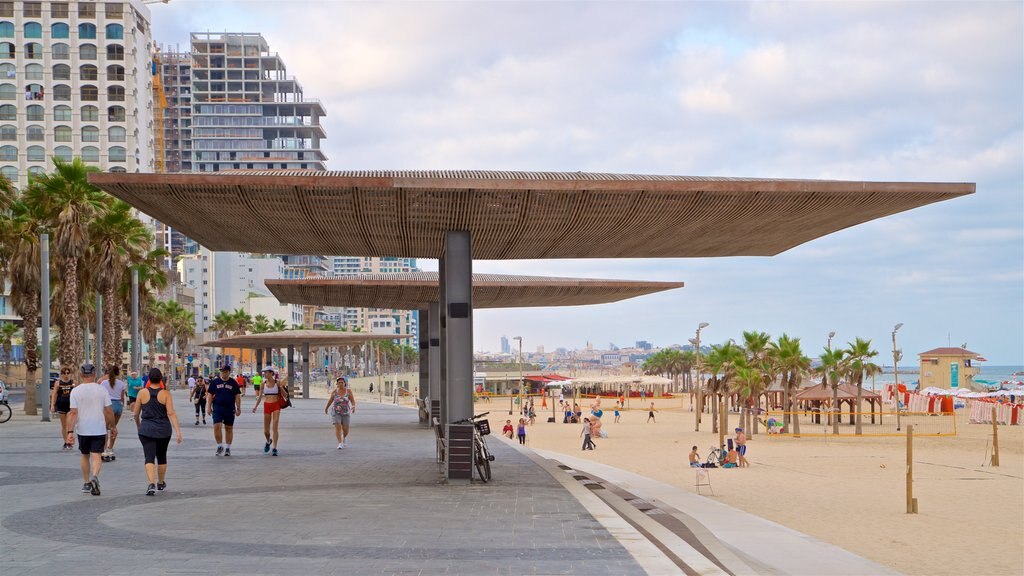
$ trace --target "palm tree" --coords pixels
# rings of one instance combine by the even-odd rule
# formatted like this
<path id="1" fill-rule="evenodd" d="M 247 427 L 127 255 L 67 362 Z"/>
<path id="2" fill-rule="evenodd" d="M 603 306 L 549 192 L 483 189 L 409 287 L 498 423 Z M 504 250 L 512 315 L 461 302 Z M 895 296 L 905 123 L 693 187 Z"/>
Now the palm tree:
<path id="1" fill-rule="evenodd" d="M 147 322 L 152 323 L 153 319 L 151 315 L 147 316 L 153 302 L 157 302 L 157 295 L 168 286 L 168 278 L 161 262 L 169 253 L 161 248 L 150 250 L 140 259 L 135 262 L 132 268 L 138 272 L 139 301 L 139 317 L 141 342 L 139 343 L 140 351 L 148 344 L 155 343 L 157 328 L 152 326 L 147 332 Z M 122 280 L 121 285 L 118 289 L 119 305 L 124 309 L 130 311 L 132 283 L 131 275 L 127 274 Z M 139 353 L 140 363 L 142 357 Z"/>
<path id="2" fill-rule="evenodd" d="M 100 171 L 97 167 L 88 166 L 78 157 L 69 162 L 53 157 L 55 171 L 33 179 L 26 191 L 26 200 L 41 207 L 52 226 L 54 234 L 54 250 L 56 259 L 60 261 L 63 290 L 61 308 L 63 323 L 60 355 L 61 365 L 74 366 L 80 364 L 82 359 L 82 339 L 78 328 L 81 322 L 79 302 L 80 294 L 86 291 L 79 284 L 79 265 L 90 243 L 89 225 L 104 209 L 111 198 L 87 181 L 87 174 Z"/>
<path id="3" fill-rule="evenodd" d="M 762 375 L 758 369 L 747 366 L 739 366 L 736 370 L 733 392 L 739 395 L 742 401 L 741 406 L 741 424 L 745 430 L 750 430 L 750 420 L 751 412 L 748 408 L 751 402 L 751 399 L 759 396 L 763 385 Z"/>
<path id="4" fill-rule="evenodd" d="M 171 300 L 161 303 L 159 310 L 158 321 L 159 330 L 167 353 L 168 362 L 166 380 L 169 386 L 173 383 L 174 379 L 176 364 L 176 358 L 172 348 L 175 342 L 180 329 L 180 322 L 179 317 L 188 312 L 176 301 Z"/>
<path id="5" fill-rule="evenodd" d="M 800 383 L 803 373 L 810 365 L 810 359 L 805 356 L 802 351 L 799 338 L 792 338 L 783 333 L 772 346 L 774 346 L 780 372 L 783 376 L 784 390 L 784 408 L 785 412 L 784 421 L 787 431 L 792 423 L 792 433 L 799 434 L 799 419 L 795 409 L 794 397 Z"/>
<path id="6" fill-rule="evenodd" d="M 104 213 L 93 221 L 90 230 L 89 265 L 92 269 L 94 286 L 102 293 L 105 304 L 103 308 L 103 325 L 104 349 L 102 353 L 104 367 L 121 364 L 122 346 L 121 338 L 124 322 L 124 301 L 116 296 L 124 281 L 126 269 L 144 258 L 153 240 L 152 235 L 142 222 L 133 216 L 131 206 L 120 200 L 114 200 Z"/>
<path id="7" fill-rule="evenodd" d="M 149 368 L 155 367 L 156 340 L 161 328 L 161 323 L 162 303 L 158 300 L 154 298 L 147 298 L 144 300 L 140 300 L 140 328 L 142 339 L 145 343 L 149 351 Z"/>
<path id="8" fill-rule="evenodd" d="M 275 319 L 271 324 L 269 332 L 280 332 L 288 330 L 287 322 L 283 320 L 279 319 Z"/>
<path id="9" fill-rule="evenodd" d="M 728 422 L 728 416 L 723 402 L 731 380 L 735 377 L 737 369 L 745 366 L 745 360 L 742 349 L 730 340 L 720 346 L 712 346 L 711 352 L 706 357 L 705 364 L 712 375 L 710 390 L 716 398 L 716 402 L 712 405 L 713 423 L 713 432 L 718 432 L 722 443 Z M 723 419 L 720 427 L 718 418 Z"/>
<path id="10" fill-rule="evenodd" d="M 253 334 L 260 334 L 270 332 L 271 326 L 268 319 L 265 315 L 260 314 L 255 316 L 253 320 L 252 329 Z"/>
<path id="11" fill-rule="evenodd" d="M 3 349 L 4 355 L 5 375 L 9 375 L 9 370 L 13 347 L 13 340 L 20 330 L 17 325 L 12 322 L 5 322 L 0 327 L 0 345 Z"/>
<path id="12" fill-rule="evenodd" d="M 830 386 L 832 391 L 832 413 L 830 416 L 833 426 L 833 435 L 839 435 L 839 428 L 840 412 L 838 402 L 838 393 L 840 376 L 845 368 L 846 355 L 844 349 L 832 350 L 825 348 L 819 358 L 821 365 L 816 370 L 823 378 L 822 383 L 826 386 Z"/>
<path id="13" fill-rule="evenodd" d="M 857 337 L 854 342 L 848 342 L 848 348 L 845 352 L 853 375 L 856 379 L 857 391 L 857 403 L 855 420 L 856 424 L 855 434 L 862 435 L 861 409 L 863 384 L 865 374 L 879 373 L 882 369 L 869 360 L 879 355 L 877 351 L 871 348 L 871 340 L 865 340 Z"/>
<path id="14" fill-rule="evenodd" d="M 37 331 L 40 321 L 40 276 L 41 256 L 38 230 L 46 225 L 46 218 L 39 205 L 24 201 L 23 195 L 11 207 L 11 218 L 0 219 L 3 223 L 3 248 L 4 254 L 0 254 L 6 276 L 11 285 L 11 301 L 13 309 L 22 317 L 26 362 L 26 383 L 36 382 L 35 374 L 38 367 L 38 346 Z M 28 415 L 36 415 L 36 386 L 26 385 L 24 412 Z"/>
<path id="15" fill-rule="evenodd" d="M 244 309 L 235 309 L 231 314 L 230 312 L 232 331 L 234 335 L 244 335 L 251 329 L 253 321 L 251 316 Z M 238 364 L 242 362 L 243 349 L 239 346 Z"/>

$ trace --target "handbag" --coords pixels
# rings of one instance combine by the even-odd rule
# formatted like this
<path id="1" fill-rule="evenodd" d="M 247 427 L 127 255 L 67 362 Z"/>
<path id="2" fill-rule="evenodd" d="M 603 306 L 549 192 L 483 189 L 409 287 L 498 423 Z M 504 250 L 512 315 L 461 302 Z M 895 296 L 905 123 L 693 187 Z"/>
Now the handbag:
<path id="1" fill-rule="evenodd" d="M 292 403 L 290 399 L 290 394 L 285 387 L 281 386 L 280 390 L 280 394 L 282 398 L 280 402 L 281 406 L 280 405 L 281 409 L 292 407 Z"/>

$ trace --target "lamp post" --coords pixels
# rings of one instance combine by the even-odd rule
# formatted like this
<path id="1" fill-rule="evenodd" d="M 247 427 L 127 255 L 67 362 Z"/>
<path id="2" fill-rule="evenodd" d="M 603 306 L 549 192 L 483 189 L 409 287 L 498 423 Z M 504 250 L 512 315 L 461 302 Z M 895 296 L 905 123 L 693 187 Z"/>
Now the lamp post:
<path id="1" fill-rule="evenodd" d="M 828 337 L 827 346 L 828 350 L 831 351 L 831 342 L 834 337 L 837 333 L 835 331 L 831 331 L 828 333 Z"/>
<path id="2" fill-rule="evenodd" d="M 42 341 L 39 346 L 41 350 L 42 361 L 41 372 L 40 394 L 45 395 L 49 393 L 50 369 L 50 273 L 50 259 L 49 234 L 40 226 L 40 255 L 41 259 L 40 272 L 41 322 Z M 50 422 L 49 399 L 44 396 L 37 399 L 41 407 L 41 421 Z M 32 411 L 26 410 L 26 414 L 34 416 L 36 408 L 34 402 L 28 403 Z M 33 383 L 26 383 L 26 387 L 34 385 Z"/>
<path id="3" fill-rule="evenodd" d="M 832 416 L 830 417 L 835 419 L 833 424 L 834 428 L 834 434 L 838 434 L 838 420 L 840 412 L 837 401 L 834 406 L 831 407 Z M 831 342 L 836 333 L 835 331 L 829 331 L 827 339 L 827 349 L 830 354 L 832 350 L 831 346 Z M 831 386 L 831 378 L 828 370 L 826 368 L 825 374 L 826 384 Z"/>
<path id="4" fill-rule="evenodd" d="M 695 431 L 699 432 L 699 427 L 701 420 L 701 412 L 703 408 L 703 389 L 701 379 L 701 370 L 700 335 L 702 329 L 708 327 L 709 323 L 705 322 L 701 322 L 696 331 L 695 345 L 697 365 L 697 408 L 695 411 Z"/>
<path id="5" fill-rule="evenodd" d="M 903 325 L 903 323 L 896 323 L 892 332 L 892 340 L 894 364 L 894 393 L 896 401 L 897 431 L 901 430 L 900 405 L 899 388 L 898 381 L 898 366 L 897 366 L 900 354 L 897 348 L 896 339 L 896 333 Z"/>
<path id="6" fill-rule="evenodd" d="M 512 339 L 518 341 L 519 349 L 519 389 L 520 409 L 523 409 L 523 388 L 525 384 L 523 377 L 523 344 L 521 336 L 517 336 Z M 512 400 L 510 395 L 510 416 L 513 412 L 512 409 Z"/>

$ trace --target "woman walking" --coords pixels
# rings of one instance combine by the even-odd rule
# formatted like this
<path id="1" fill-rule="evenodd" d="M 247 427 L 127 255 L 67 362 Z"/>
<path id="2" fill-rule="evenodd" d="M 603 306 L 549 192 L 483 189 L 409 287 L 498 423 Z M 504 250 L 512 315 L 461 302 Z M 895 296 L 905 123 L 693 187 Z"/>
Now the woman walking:
<path id="1" fill-rule="evenodd" d="M 195 385 L 190 392 L 190 401 L 195 405 L 195 424 L 197 427 L 200 423 L 200 413 L 202 416 L 202 423 L 206 424 L 205 418 L 206 414 L 206 404 L 207 388 L 204 377 L 200 375 L 197 377 Z"/>
<path id="2" fill-rule="evenodd" d="M 150 372 L 147 387 L 141 390 L 133 407 L 134 418 L 138 428 L 139 439 L 143 447 L 145 458 L 145 469 L 148 482 L 146 494 L 152 496 L 166 488 L 167 451 L 173 428 L 177 443 L 181 444 L 182 438 L 178 420 L 174 409 L 171 392 L 164 389 L 162 374 L 159 369 L 153 368 Z"/>
<path id="3" fill-rule="evenodd" d="M 517 434 L 520 445 L 525 445 L 526 441 L 526 423 L 524 419 L 520 417 L 517 429 Z"/>
<path id="4" fill-rule="evenodd" d="M 325 415 L 330 408 L 337 439 L 339 443 L 336 449 L 343 449 L 347 447 L 347 436 L 349 432 L 350 418 L 355 409 L 356 402 L 354 396 L 348 387 L 346 378 L 342 376 L 337 378 L 335 388 L 332 392 L 325 407 Z"/>
<path id="5" fill-rule="evenodd" d="M 127 384 L 124 380 L 119 380 L 120 372 L 120 368 L 114 364 L 109 370 L 105 379 L 99 383 L 109 395 L 114 416 L 114 423 L 112 428 L 116 428 L 123 413 Z M 108 462 L 113 461 L 116 457 L 114 453 L 114 445 L 116 441 L 116 434 L 107 434 L 106 449 L 101 456 L 103 460 Z"/>
<path id="6" fill-rule="evenodd" d="M 67 368 L 61 368 L 59 381 L 55 384 L 51 393 L 50 406 L 51 413 L 59 414 L 61 430 L 61 435 L 64 443 L 62 449 L 64 451 L 68 451 L 73 449 L 73 444 L 68 442 L 67 415 L 70 411 L 70 395 L 75 385 L 73 378 L 71 369 Z"/>
<path id="7" fill-rule="evenodd" d="M 262 400 L 264 408 L 264 433 L 266 441 L 264 448 L 264 453 L 270 452 L 272 456 L 278 456 L 279 427 L 280 412 L 287 395 L 287 390 L 278 380 L 273 370 L 268 368 L 263 371 L 264 377 L 254 406 L 251 412 L 255 413 Z"/>

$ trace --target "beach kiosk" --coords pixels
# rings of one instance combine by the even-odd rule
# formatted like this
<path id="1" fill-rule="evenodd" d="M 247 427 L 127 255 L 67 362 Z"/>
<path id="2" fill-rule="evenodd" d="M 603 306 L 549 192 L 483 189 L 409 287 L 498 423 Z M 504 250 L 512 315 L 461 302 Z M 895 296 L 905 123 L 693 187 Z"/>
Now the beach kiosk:
<path id="1" fill-rule="evenodd" d="M 940 347 L 919 354 L 920 362 L 920 390 L 929 387 L 955 390 L 959 388 L 976 389 L 983 391 L 988 391 L 986 387 L 974 383 L 973 379 L 980 371 L 976 363 L 983 360 L 980 354 L 968 350 L 964 347 Z"/>

